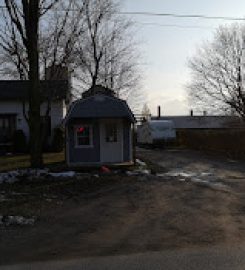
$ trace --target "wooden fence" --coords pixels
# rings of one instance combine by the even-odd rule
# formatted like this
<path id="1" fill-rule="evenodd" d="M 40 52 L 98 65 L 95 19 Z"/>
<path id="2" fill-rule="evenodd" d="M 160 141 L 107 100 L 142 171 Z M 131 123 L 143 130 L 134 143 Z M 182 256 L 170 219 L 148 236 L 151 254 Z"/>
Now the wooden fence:
<path id="1" fill-rule="evenodd" d="M 231 158 L 245 158 L 245 129 L 223 129 L 221 130 L 185 130 L 177 131 L 178 145 L 187 147 L 191 149 L 202 150 L 208 152 L 214 152 L 219 153 Z"/>

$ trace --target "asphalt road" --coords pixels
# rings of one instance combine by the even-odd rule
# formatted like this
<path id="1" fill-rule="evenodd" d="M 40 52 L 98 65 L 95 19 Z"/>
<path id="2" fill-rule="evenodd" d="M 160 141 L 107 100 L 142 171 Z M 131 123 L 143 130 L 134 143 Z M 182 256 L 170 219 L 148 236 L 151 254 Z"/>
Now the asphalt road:
<path id="1" fill-rule="evenodd" d="M 66 261 L 52 262 L 40 262 L 28 264 L 23 264 L 8 266 L 4 266 L 0 267 L 1 270 L 27 270 L 31 269 L 42 270 L 47 269 L 60 270 L 69 269 L 76 270 L 80 269 L 85 270 L 110 270 L 114 269 L 119 270 L 123 269 L 132 270 L 138 269 L 143 270 L 147 269 L 154 270 L 180 270 L 245 270 L 245 247 L 221 247 L 216 246 L 211 248 L 204 248 L 193 250 L 176 250 L 160 252 L 156 252 L 132 255 L 127 256 L 95 257 L 80 259 Z"/>

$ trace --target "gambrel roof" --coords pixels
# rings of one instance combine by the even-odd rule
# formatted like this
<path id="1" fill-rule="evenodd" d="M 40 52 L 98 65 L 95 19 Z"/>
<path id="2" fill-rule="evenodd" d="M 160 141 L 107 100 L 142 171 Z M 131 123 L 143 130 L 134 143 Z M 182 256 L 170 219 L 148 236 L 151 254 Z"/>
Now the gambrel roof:
<path id="1" fill-rule="evenodd" d="M 92 118 L 124 118 L 128 119 L 132 123 L 136 121 L 134 116 L 132 112 L 128 106 L 125 100 L 120 99 L 116 97 L 102 94 L 94 94 L 96 95 L 81 99 L 76 101 L 72 104 L 67 116 L 65 122 L 69 121 L 70 119 L 87 118 L 85 119 Z"/>

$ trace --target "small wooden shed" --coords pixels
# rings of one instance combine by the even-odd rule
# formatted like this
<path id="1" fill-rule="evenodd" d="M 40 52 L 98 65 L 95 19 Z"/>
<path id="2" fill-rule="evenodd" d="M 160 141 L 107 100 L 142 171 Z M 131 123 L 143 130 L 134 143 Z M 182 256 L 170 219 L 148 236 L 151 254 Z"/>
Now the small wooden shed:
<path id="1" fill-rule="evenodd" d="M 83 166 L 126 163 L 133 162 L 133 126 L 135 122 L 135 117 L 127 104 L 124 100 L 117 98 L 112 90 L 99 86 L 97 86 L 85 92 L 82 99 L 76 101 L 72 104 L 65 121 L 66 137 L 66 160 L 68 166 Z"/>

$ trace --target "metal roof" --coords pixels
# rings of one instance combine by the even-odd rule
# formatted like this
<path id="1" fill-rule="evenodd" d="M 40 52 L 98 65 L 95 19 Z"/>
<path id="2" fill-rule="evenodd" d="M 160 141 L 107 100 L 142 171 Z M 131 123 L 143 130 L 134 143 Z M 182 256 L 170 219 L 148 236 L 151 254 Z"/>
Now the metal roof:
<path id="1" fill-rule="evenodd" d="M 96 95 L 86 98 L 75 101 L 71 106 L 70 110 L 67 115 L 65 122 L 69 121 L 70 119 L 85 118 L 126 118 L 132 123 L 136 121 L 134 116 L 132 112 L 125 101 L 116 97 L 100 94 L 96 94 Z"/>
<path id="2" fill-rule="evenodd" d="M 0 101 L 5 100 L 27 100 L 28 98 L 28 89 L 29 81 L 13 80 L 0 80 Z M 69 82 L 66 80 L 46 80 L 44 81 L 40 81 L 41 93 L 42 98 L 50 98 L 53 100 L 58 100 L 70 98 L 69 97 L 70 92 L 69 87 Z"/>
<path id="3" fill-rule="evenodd" d="M 172 120 L 174 123 L 176 129 L 215 129 L 234 128 L 239 128 L 244 127 L 244 125 L 242 121 L 239 117 L 235 116 L 161 116 L 160 118 L 156 117 L 152 117 L 153 120 Z"/>
<path id="4" fill-rule="evenodd" d="M 169 127 L 174 127 L 174 122 L 171 120 L 150 120 L 146 122 L 146 124 L 147 122 L 149 126 L 153 128 Z"/>

